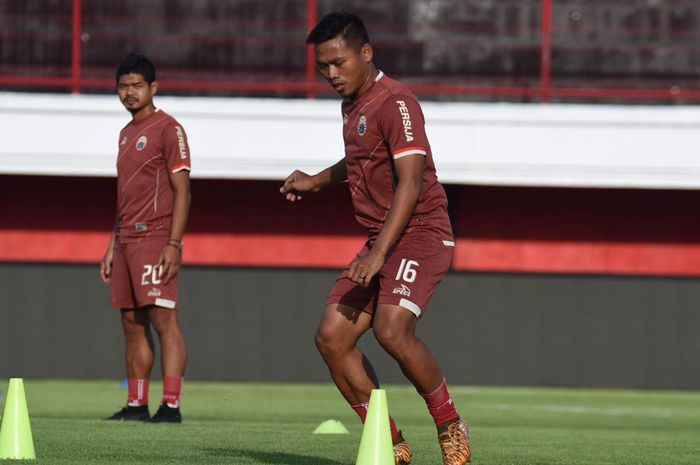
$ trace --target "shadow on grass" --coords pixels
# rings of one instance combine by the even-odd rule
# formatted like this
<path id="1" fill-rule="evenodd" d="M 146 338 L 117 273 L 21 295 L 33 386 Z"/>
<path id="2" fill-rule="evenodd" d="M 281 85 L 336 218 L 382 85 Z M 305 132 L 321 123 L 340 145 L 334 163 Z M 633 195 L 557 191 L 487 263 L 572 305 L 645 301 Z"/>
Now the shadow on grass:
<path id="1" fill-rule="evenodd" d="M 347 465 L 342 462 L 325 458 L 315 456 L 291 454 L 280 452 L 267 452 L 256 450 L 250 450 L 230 448 L 206 448 L 202 451 L 214 456 L 230 458 L 241 457 L 251 458 L 263 464 L 278 465 Z"/>

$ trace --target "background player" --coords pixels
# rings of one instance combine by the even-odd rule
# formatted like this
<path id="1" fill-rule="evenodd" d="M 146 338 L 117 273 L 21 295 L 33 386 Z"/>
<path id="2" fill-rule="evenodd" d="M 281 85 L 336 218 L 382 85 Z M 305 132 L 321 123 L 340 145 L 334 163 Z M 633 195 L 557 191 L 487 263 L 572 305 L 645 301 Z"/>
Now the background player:
<path id="1" fill-rule="evenodd" d="M 121 318 L 126 344 L 126 364 L 128 380 L 128 405 L 108 419 L 116 420 L 148 420 L 152 422 L 182 422 L 179 405 L 186 362 L 186 347 L 177 318 L 178 276 L 181 260 L 182 240 L 190 209 L 190 154 L 184 129 L 174 118 L 154 107 L 153 98 L 158 88 L 153 64 L 144 56 L 131 53 L 123 60 L 116 72 L 118 96 L 123 105 L 132 114 L 132 120 L 120 131 L 117 164 L 118 187 L 117 204 L 117 217 L 113 234 L 100 266 L 101 280 L 111 285 L 111 302 L 113 307 L 121 309 Z M 155 329 L 161 345 L 161 366 L 163 377 L 163 396 L 157 413 L 150 419 L 148 408 L 148 392 L 150 375 L 154 361 L 154 348 L 150 327 Z"/>
<path id="2" fill-rule="evenodd" d="M 448 215 L 446 194 L 437 179 L 420 105 L 406 86 L 387 77 L 373 66 L 373 51 L 364 23 L 354 14 L 335 12 L 325 16 L 308 35 L 307 44 L 313 44 L 319 72 L 343 98 L 342 108 L 345 157 L 334 165 L 313 176 L 296 170 L 286 179 L 280 191 L 291 201 L 299 200 L 302 192 L 316 191 L 331 184 L 348 180 L 357 220 L 368 230 L 368 242 L 335 283 L 316 335 L 316 343 L 340 391 L 364 422 L 370 392 L 379 385 L 374 369 L 355 343 L 371 327 L 379 343 L 398 363 L 403 372 L 424 398 L 437 427 L 444 465 L 460 465 L 469 462 L 471 454 L 467 426 L 457 413 L 436 360 L 430 350 L 415 334 L 415 329 L 439 283 L 447 272 L 453 255 L 454 240 Z M 410 463 L 413 454 L 394 422 L 390 419 L 396 464 Z"/>

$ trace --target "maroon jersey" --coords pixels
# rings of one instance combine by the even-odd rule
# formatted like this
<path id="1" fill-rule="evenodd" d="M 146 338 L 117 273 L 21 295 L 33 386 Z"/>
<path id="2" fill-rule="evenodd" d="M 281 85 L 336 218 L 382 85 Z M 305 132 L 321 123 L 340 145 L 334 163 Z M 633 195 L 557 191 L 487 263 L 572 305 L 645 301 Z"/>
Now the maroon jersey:
<path id="1" fill-rule="evenodd" d="M 394 168 L 394 161 L 405 156 L 425 156 L 425 161 L 421 195 L 406 229 L 407 233 L 416 228 L 436 231 L 442 240 L 453 240 L 452 230 L 447 212 L 447 201 L 444 189 L 438 181 L 430 147 L 425 131 L 423 113 L 416 98 L 407 86 L 386 76 L 380 71 L 374 83 L 367 92 L 355 100 L 347 99 L 343 101 L 342 108 L 344 127 L 345 157 L 348 180 L 357 221 L 366 228 L 370 237 L 376 236 L 383 225 L 391 205 L 397 184 L 397 178 Z"/>
<path id="2" fill-rule="evenodd" d="M 118 187 L 118 235 L 121 242 L 129 242 L 145 237 L 165 237 L 169 235 L 173 204 L 173 193 L 168 175 L 183 170 L 190 170 L 190 157 L 186 134 L 184 130 L 174 118 L 162 111 L 157 110 L 139 123 L 130 122 L 122 129 L 119 136 L 119 149 L 117 161 Z"/>

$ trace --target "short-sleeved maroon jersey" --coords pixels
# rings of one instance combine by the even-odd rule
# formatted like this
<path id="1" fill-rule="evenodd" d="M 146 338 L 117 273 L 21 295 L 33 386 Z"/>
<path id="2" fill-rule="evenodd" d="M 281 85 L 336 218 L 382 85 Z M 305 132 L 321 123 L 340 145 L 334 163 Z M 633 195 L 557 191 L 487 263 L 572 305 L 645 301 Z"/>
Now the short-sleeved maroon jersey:
<path id="1" fill-rule="evenodd" d="M 347 175 L 357 221 L 366 228 L 370 237 L 376 236 L 383 225 L 392 202 L 398 180 L 394 168 L 394 161 L 405 156 L 416 155 L 425 157 L 422 191 L 406 231 L 416 228 L 423 228 L 435 231 L 441 235 L 441 239 L 449 241 L 454 239 L 447 211 L 447 200 L 445 192 L 437 177 L 430 147 L 425 131 L 424 115 L 416 98 L 407 86 L 386 76 L 379 72 L 371 88 L 356 100 L 346 99 L 342 104 Z"/>
<path id="2" fill-rule="evenodd" d="M 119 240 L 123 242 L 133 241 L 145 237 L 165 237 L 169 236 L 173 205 L 173 193 L 168 174 L 190 169 L 190 154 L 185 131 L 174 118 L 162 111 L 157 110 L 139 123 L 130 122 L 122 129 L 119 136 L 119 149 L 117 161 L 118 187 L 117 203 Z"/>

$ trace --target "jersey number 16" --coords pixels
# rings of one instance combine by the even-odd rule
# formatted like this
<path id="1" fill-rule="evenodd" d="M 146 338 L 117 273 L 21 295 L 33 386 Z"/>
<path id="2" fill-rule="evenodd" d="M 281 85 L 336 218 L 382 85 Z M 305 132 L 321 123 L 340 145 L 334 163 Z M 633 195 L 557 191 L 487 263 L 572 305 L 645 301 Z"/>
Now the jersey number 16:
<path id="1" fill-rule="evenodd" d="M 410 283 L 414 282 L 417 276 L 417 270 L 413 268 L 420 266 L 418 262 L 414 260 L 404 259 L 401 261 L 395 280 L 402 280 Z"/>

